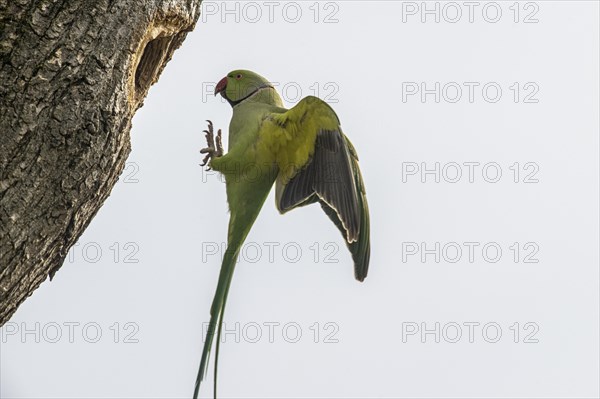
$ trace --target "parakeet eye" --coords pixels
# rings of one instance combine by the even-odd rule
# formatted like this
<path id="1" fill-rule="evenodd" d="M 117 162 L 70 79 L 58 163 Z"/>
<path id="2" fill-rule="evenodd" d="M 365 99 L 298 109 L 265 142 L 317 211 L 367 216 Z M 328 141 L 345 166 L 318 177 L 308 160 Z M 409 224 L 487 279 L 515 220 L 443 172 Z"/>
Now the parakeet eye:
<path id="1" fill-rule="evenodd" d="M 236 77 L 236 79 L 241 79 L 242 77 L 242 75 L 241 74 L 237 74 Z"/>

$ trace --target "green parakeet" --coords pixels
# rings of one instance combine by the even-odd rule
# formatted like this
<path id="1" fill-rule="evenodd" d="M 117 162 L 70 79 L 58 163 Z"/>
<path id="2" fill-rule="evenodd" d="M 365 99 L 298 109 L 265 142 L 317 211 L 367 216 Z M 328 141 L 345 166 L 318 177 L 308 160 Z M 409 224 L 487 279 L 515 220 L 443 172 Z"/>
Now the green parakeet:
<path id="1" fill-rule="evenodd" d="M 364 184 L 359 170 L 357 153 L 349 140 L 342 132 L 338 117 L 328 104 L 316 97 L 307 96 L 290 110 L 284 108 L 280 97 L 268 80 L 253 72 L 245 70 L 237 70 L 230 73 L 217 84 L 214 95 L 221 94 L 234 109 L 229 128 L 228 152 L 223 154 L 220 129 L 215 139 L 211 122 L 206 132 L 208 147 L 201 150 L 206 156 L 203 164 L 223 174 L 226 182 L 226 190 L 230 213 L 227 250 L 224 254 L 216 291 L 210 311 L 210 320 L 193 397 L 197 398 L 200 385 L 206 373 L 213 337 L 217 336 L 214 377 L 214 396 L 216 397 L 218 355 L 224 309 L 238 253 L 274 183 L 276 187 L 276 207 L 282 215 L 292 209 L 317 202 L 341 232 L 352 255 L 356 280 L 363 281 L 367 274 L 370 255 L 369 214 Z"/>

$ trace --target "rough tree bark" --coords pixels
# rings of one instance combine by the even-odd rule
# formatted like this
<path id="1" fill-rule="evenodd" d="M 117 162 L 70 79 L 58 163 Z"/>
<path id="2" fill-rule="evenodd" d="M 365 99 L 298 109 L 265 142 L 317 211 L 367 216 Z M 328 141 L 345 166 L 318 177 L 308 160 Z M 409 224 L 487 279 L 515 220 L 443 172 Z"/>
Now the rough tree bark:
<path id="1" fill-rule="evenodd" d="M 6 322 L 20 305 L 48 276 L 52 277 L 62 264 L 69 248 L 75 243 L 108 196 L 122 171 L 129 152 L 131 119 L 175 50 L 194 27 L 200 14 L 200 0 L 0 0 L 0 326 Z"/>

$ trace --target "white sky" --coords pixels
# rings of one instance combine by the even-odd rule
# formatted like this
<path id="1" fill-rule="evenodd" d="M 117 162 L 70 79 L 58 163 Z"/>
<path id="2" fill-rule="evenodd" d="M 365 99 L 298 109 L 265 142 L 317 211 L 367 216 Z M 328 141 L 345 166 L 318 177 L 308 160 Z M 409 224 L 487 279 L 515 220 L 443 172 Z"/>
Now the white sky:
<path id="1" fill-rule="evenodd" d="M 224 186 L 216 175 L 199 168 L 205 118 L 226 131 L 232 110 L 222 99 L 208 95 L 215 83 L 233 68 L 252 69 L 279 84 L 290 107 L 303 95 L 317 94 L 331 103 L 359 153 L 372 213 L 372 256 L 369 276 L 362 285 L 353 279 L 352 264 L 338 231 L 316 205 L 279 216 L 271 195 L 250 234 L 232 284 L 225 320 L 229 332 L 221 349 L 219 388 L 223 398 L 372 397 L 598 397 L 598 153 L 598 37 L 598 2 L 481 3 L 470 11 L 464 3 L 439 3 L 440 23 L 434 23 L 435 14 L 422 14 L 421 2 L 345 1 L 325 3 L 276 3 L 270 23 L 268 3 L 239 4 L 234 14 L 224 14 L 221 2 L 205 2 L 205 14 L 166 69 L 134 119 L 129 167 L 53 282 L 44 283 L 0 332 L 0 396 L 4 398 L 190 398 L 201 352 L 202 324 L 206 322 L 220 264 L 216 247 L 225 241 L 228 217 Z M 434 169 L 439 163 L 440 183 L 422 169 Z M 211 371 L 202 397 L 212 394 Z M 491 24 L 497 7 L 502 11 L 499 21 Z M 302 13 L 297 23 L 292 23 L 298 6 Z M 458 7 L 463 16 L 452 24 Z M 422 88 L 433 91 L 421 99 Z M 503 252 L 494 264 L 497 247 Z"/>

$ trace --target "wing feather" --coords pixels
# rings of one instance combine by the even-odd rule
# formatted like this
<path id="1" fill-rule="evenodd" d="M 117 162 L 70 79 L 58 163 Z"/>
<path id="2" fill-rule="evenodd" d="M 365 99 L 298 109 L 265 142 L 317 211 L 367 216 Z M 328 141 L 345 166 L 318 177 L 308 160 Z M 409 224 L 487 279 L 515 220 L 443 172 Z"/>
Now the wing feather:
<path id="1" fill-rule="evenodd" d="M 280 212 L 284 213 L 292 209 L 310 204 L 318 201 L 326 214 L 341 232 L 352 255 L 354 261 L 355 277 L 362 282 L 367 275 L 370 256 L 370 235 L 369 214 L 363 182 L 355 149 L 342 131 L 336 114 L 326 103 L 315 97 L 307 97 L 290 110 L 271 117 L 277 128 L 269 132 L 275 137 L 283 137 L 289 141 L 288 145 L 281 144 L 281 140 L 277 141 L 278 156 L 286 162 L 279 161 L 281 171 L 277 181 L 277 206 Z M 277 129 L 284 130 L 277 136 Z"/>

